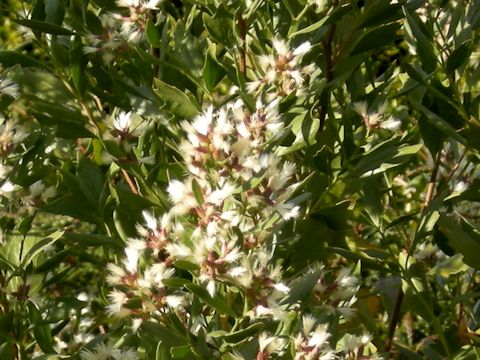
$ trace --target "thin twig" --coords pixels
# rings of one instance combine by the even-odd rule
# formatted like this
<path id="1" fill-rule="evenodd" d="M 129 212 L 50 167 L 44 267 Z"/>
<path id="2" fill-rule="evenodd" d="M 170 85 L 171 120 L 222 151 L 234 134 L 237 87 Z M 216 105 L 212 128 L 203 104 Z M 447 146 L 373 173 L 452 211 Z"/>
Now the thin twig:
<path id="1" fill-rule="evenodd" d="M 401 286 L 399 287 L 397 295 L 392 313 L 391 319 L 389 325 L 388 335 L 387 339 L 385 343 L 385 351 L 389 352 L 393 343 L 393 339 L 395 334 L 396 329 L 400 320 L 400 312 L 404 297 L 404 294 Z M 437 179 L 437 176 L 441 161 L 441 150 L 437 153 L 434 164 L 428 185 L 427 192 L 423 206 L 426 208 L 431 202 L 433 198 L 436 183 Z M 410 254 L 410 248 L 408 252 Z"/>
<path id="2" fill-rule="evenodd" d="M 127 171 L 125 169 L 121 169 L 122 174 L 124 177 L 131 190 L 134 194 L 139 195 L 139 193 L 135 185 Z"/>
<path id="3" fill-rule="evenodd" d="M 241 73 L 242 73 L 246 81 L 246 55 L 247 51 L 246 44 L 247 25 L 240 11 L 239 10 L 235 15 L 236 19 L 236 23 L 238 28 L 239 34 L 241 41 L 240 48 L 239 69 Z"/>
<path id="4" fill-rule="evenodd" d="M 336 29 L 336 24 L 332 24 L 327 34 L 326 39 L 322 42 L 323 50 L 323 54 L 325 65 L 325 76 L 328 83 L 333 80 L 333 68 L 334 62 L 332 56 L 332 45 L 334 36 Z M 327 109 L 329 101 L 330 94 L 330 90 L 324 90 L 320 96 L 319 123 L 319 132 L 323 131 L 324 126 L 327 113 Z M 333 5 L 335 6 L 339 3 L 336 0 Z"/>
<path id="5" fill-rule="evenodd" d="M 404 293 L 402 289 L 401 282 L 400 284 L 392 313 L 391 321 L 390 322 L 388 332 L 388 336 L 385 345 L 385 352 L 390 352 L 397 325 L 400 320 L 400 313 L 401 307 L 404 297 Z"/>
<path id="6" fill-rule="evenodd" d="M 424 203 L 424 207 L 427 207 L 430 203 L 433 198 L 433 194 L 435 189 L 437 175 L 440 164 L 441 156 L 441 151 L 442 150 L 438 151 L 435 160 L 434 167 L 433 167 L 429 183 L 428 182 L 427 192 Z"/>

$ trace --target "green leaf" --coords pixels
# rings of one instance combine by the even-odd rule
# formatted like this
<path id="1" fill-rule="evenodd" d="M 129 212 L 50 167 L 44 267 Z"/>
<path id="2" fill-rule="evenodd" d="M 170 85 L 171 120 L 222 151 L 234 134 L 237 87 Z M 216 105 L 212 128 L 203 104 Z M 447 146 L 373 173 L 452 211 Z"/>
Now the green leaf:
<path id="1" fill-rule="evenodd" d="M 65 231 L 58 230 L 42 240 L 33 245 L 26 255 L 23 260 L 23 263 L 26 264 L 28 263 L 41 252 L 47 247 L 53 244 L 54 243 L 63 236 L 64 232 Z"/>
<path id="2" fill-rule="evenodd" d="M 75 32 L 55 24 L 49 23 L 44 21 L 36 20 L 31 20 L 13 19 L 14 22 L 32 29 L 32 30 L 37 31 L 43 33 L 48 33 L 56 35 L 75 35 Z"/>
<path id="3" fill-rule="evenodd" d="M 175 267 L 176 267 L 183 270 L 194 272 L 199 270 L 199 266 L 196 264 L 192 262 L 185 260 L 176 260 L 174 263 Z"/>
<path id="4" fill-rule="evenodd" d="M 191 119 L 199 113 L 200 107 L 195 100 L 191 98 L 177 88 L 162 81 L 158 79 L 154 79 L 154 83 L 156 87 L 155 92 L 159 97 L 159 98 L 165 102 L 167 110 L 181 118 Z"/>
<path id="5" fill-rule="evenodd" d="M 322 27 L 329 19 L 329 17 L 325 16 L 326 17 L 322 17 L 322 19 L 310 25 L 291 34 L 289 34 L 289 37 L 294 37 L 299 35 L 306 34 L 310 33 Z"/>
<path id="6" fill-rule="evenodd" d="M 207 304 L 211 306 L 220 313 L 229 315 L 235 318 L 236 314 L 232 311 L 234 310 L 229 306 L 225 300 L 218 295 L 212 298 L 206 289 L 198 285 L 192 283 L 187 285 L 186 283 L 185 288 L 195 295 L 197 296 Z"/>
<path id="7" fill-rule="evenodd" d="M 212 92 L 216 85 L 222 80 L 226 73 L 226 71 L 221 64 L 217 61 L 216 54 L 216 48 L 215 44 L 211 44 L 206 54 L 204 66 L 202 72 L 203 78 L 205 83 L 205 87 L 211 92 Z"/>
<path id="8" fill-rule="evenodd" d="M 311 268 L 303 271 L 301 276 L 298 277 L 289 283 L 290 290 L 288 296 L 284 301 L 289 304 L 297 303 L 306 299 L 311 295 L 312 290 L 316 284 L 322 272 L 319 268 Z"/>
<path id="9" fill-rule="evenodd" d="M 85 198 L 80 194 L 66 195 L 56 199 L 48 202 L 39 208 L 40 211 L 47 212 L 52 214 L 65 215 L 70 216 L 77 219 L 86 221 L 92 223 L 98 223 L 99 219 L 92 213 L 91 208 L 85 207 Z"/>
<path id="10" fill-rule="evenodd" d="M 14 335 L 11 330 L 15 328 L 14 322 L 15 312 L 16 311 L 11 310 L 6 313 L 2 314 L 2 316 L 0 316 L 0 338 L 1 342 L 4 342 L 8 344 L 10 348 L 12 348 L 15 341 Z M 8 359 L 14 359 L 13 354 L 11 355 L 13 356 Z"/>
<path id="11" fill-rule="evenodd" d="M 417 104 L 417 106 L 422 113 L 426 116 L 426 119 L 431 125 L 435 127 L 446 135 L 454 139 L 463 144 L 467 144 L 467 141 L 460 135 L 458 133 L 449 123 L 437 114 L 430 110 L 422 104 Z"/>
<path id="12" fill-rule="evenodd" d="M 15 265 L 13 264 L 6 258 L 4 256 L 1 252 L 0 254 L 0 269 L 8 271 L 11 271 L 15 269 Z"/>
<path id="13" fill-rule="evenodd" d="M 16 65 L 20 65 L 24 67 L 36 67 L 45 69 L 49 71 L 49 67 L 46 64 L 35 59 L 27 55 L 14 51 L 2 50 L 4 51 L 0 51 L 0 63 L 5 67 L 12 67 Z"/>
<path id="14" fill-rule="evenodd" d="M 78 171 L 78 183 L 82 191 L 86 198 L 98 215 L 102 214 L 105 203 L 108 193 L 108 186 L 104 175 L 101 169 L 96 164 L 85 158 L 79 160 Z"/>
<path id="15" fill-rule="evenodd" d="M 72 47 L 70 51 L 70 68 L 72 79 L 74 83 L 75 87 L 80 95 L 84 94 L 86 90 L 87 82 L 85 75 L 85 70 L 87 62 L 85 56 L 83 52 L 83 48 L 82 39 L 80 36 L 76 36 Z"/>
<path id="16" fill-rule="evenodd" d="M 161 35 L 159 31 L 151 19 L 148 19 L 145 31 L 147 39 L 149 43 L 152 47 L 159 48 L 161 47 Z"/>
<path id="17" fill-rule="evenodd" d="M 333 78 L 327 85 L 328 88 L 332 88 L 336 87 L 341 86 L 345 83 L 360 65 L 365 61 L 366 55 L 364 54 L 358 54 L 353 56 L 345 56 L 340 59 L 334 66 L 333 71 L 334 75 Z"/>
<path id="18" fill-rule="evenodd" d="M 363 155 L 349 175 L 354 178 L 370 176 L 382 173 L 389 169 L 399 166 L 405 163 L 413 156 L 420 151 L 423 146 L 422 144 L 408 145 L 396 145 L 396 139 L 392 139 L 376 146 L 370 150 L 370 151 Z"/>
<path id="19" fill-rule="evenodd" d="M 85 128 L 87 120 L 81 113 L 62 104 L 57 104 L 45 101 L 35 96 L 28 96 L 28 99 L 31 100 L 31 105 L 28 110 L 41 124 L 54 127 L 56 136 L 62 138 L 88 138 L 95 136 Z"/>
<path id="20" fill-rule="evenodd" d="M 53 348 L 53 339 L 51 333 L 50 326 L 42 320 L 41 313 L 31 301 L 28 305 L 30 322 L 32 323 L 33 327 L 33 331 L 35 338 L 36 342 L 44 353 L 54 353 L 55 351 Z"/>
<path id="21" fill-rule="evenodd" d="M 349 14 L 352 12 L 353 8 L 352 4 L 347 3 L 339 6 L 335 7 L 329 16 L 325 24 L 328 25 L 332 25 L 337 23 L 341 21 L 344 17 L 344 16 Z"/>
<path id="22" fill-rule="evenodd" d="M 440 216 L 439 210 L 442 204 L 442 199 L 436 198 L 427 207 L 423 209 L 415 234 L 414 239 L 410 248 L 411 252 L 415 250 L 416 246 L 420 241 L 424 240 L 426 236 L 430 234 L 433 230 Z"/>
<path id="23" fill-rule="evenodd" d="M 53 117 L 51 114 L 46 114 L 36 113 L 35 116 L 36 120 L 40 123 L 47 126 L 51 126 L 54 130 L 55 134 L 58 138 L 69 139 L 92 138 L 96 136 L 88 130 L 81 124 L 67 120 L 66 118 Z"/>
<path id="24" fill-rule="evenodd" d="M 65 9 L 64 2 L 61 0 L 47 0 L 47 1 L 45 5 L 45 15 L 46 15 L 44 20 L 48 23 L 56 24 L 57 25 L 61 25 L 63 21 L 65 14 Z"/>
<path id="25" fill-rule="evenodd" d="M 443 144 L 446 139 L 446 135 L 435 126 L 428 119 L 426 115 L 423 112 L 418 119 L 418 123 L 421 136 L 426 146 L 432 155 L 434 159 L 436 155 L 441 149 Z"/>
<path id="26" fill-rule="evenodd" d="M 386 24 L 400 19 L 403 17 L 401 4 L 391 4 L 390 0 L 382 0 L 378 1 L 371 1 L 366 3 L 365 9 L 362 15 L 362 19 L 359 26 L 362 27 L 369 27 L 381 24 Z"/>
<path id="27" fill-rule="evenodd" d="M 150 321 L 144 321 L 141 326 L 139 332 L 144 340 L 147 344 L 153 344 L 157 343 L 161 341 L 167 349 L 176 346 L 180 346 L 186 344 L 186 339 L 183 334 L 179 334 L 175 331 L 173 327 L 168 327 L 159 323 L 154 322 Z"/>
<path id="28" fill-rule="evenodd" d="M 381 228 L 382 224 L 384 209 L 382 202 L 382 197 L 385 193 L 381 190 L 382 188 L 382 184 L 377 177 L 370 177 L 365 180 L 363 184 L 363 191 L 364 195 L 362 201 L 364 205 L 365 211 L 367 217 L 372 223 L 376 228 Z"/>
<path id="29" fill-rule="evenodd" d="M 210 336 L 214 338 L 221 338 L 222 340 L 232 344 L 240 342 L 258 334 L 265 327 L 263 323 L 255 323 L 243 329 L 232 332 L 223 331 L 223 330 L 214 331 L 208 334 Z"/>
<path id="30" fill-rule="evenodd" d="M 26 187 L 30 186 L 31 184 L 48 176 L 51 172 L 51 167 L 47 165 L 46 159 L 49 157 L 46 152 L 47 147 L 53 143 L 53 133 L 47 129 L 40 129 L 37 131 L 32 131 L 30 135 L 31 135 L 35 142 L 26 153 L 22 154 L 22 161 L 15 164 L 10 174 L 10 180 L 14 183 Z"/>
<path id="31" fill-rule="evenodd" d="M 326 224 L 328 223 L 324 219 L 315 217 L 310 217 L 298 223 L 297 227 L 298 235 L 297 241 L 287 249 L 287 253 L 285 256 L 291 257 L 291 264 L 296 271 L 301 271 L 311 264 L 324 260 L 327 255 L 325 251 L 328 242 L 332 240 L 336 232 Z"/>
<path id="32" fill-rule="evenodd" d="M 449 239 L 448 244 L 457 251 L 463 255 L 465 263 L 477 269 L 480 269 L 480 234 L 476 231 L 472 231 L 466 232 L 464 226 L 468 226 L 466 223 L 462 222 L 460 226 L 453 218 L 441 213 L 438 223 L 440 231 Z"/>
<path id="33" fill-rule="evenodd" d="M 15 276 L 20 274 L 32 260 L 42 252 L 47 247 L 51 245 L 61 238 L 64 233 L 63 231 L 56 231 L 45 238 L 39 241 L 32 246 L 28 252 L 23 258 L 20 264 L 14 272 L 10 275 L 9 279 Z"/>
<path id="34" fill-rule="evenodd" d="M 305 111 L 301 114 L 297 115 L 292 121 L 290 125 L 292 133 L 295 135 L 295 139 L 293 143 L 287 148 L 284 149 L 280 152 L 283 156 L 291 152 L 296 151 L 304 147 L 309 145 L 313 145 L 316 141 L 316 136 L 318 132 L 320 124 L 320 120 L 317 118 L 312 116 L 310 112 Z"/>
<path id="35" fill-rule="evenodd" d="M 39 21 L 45 20 L 46 15 L 45 8 L 46 8 L 44 0 L 37 0 L 36 2 L 35 0 L 35 5 L 33 8 L 31 15 L 31 19 L 34 20 L 41 20 Z"/>
<path id="36" fill-rule="evenodd" d="M 475 178 L 471 184 L 464 191 L 460 192 L 455 192 L 447 197 L 444 201 L 448 201 L 452 203 L 457 203 L 461 201 L 465 201 L 480 202 L 480 179 Z"/>
<path id="37" fill-rule="evenodd" d="M 380 27 L 368 30 L 361 35 L 358 41 L 352 51 L 350 55 L 355 55 L 364 52 L 373 50 L 377 50 L 383 47 L 393 43 L 398 38 L 397 31 L 400 29 L 401 25 L 400 23 L 394 23 L 386 25 Z"/>
<path id="38" fill-rule="evenodd" d="M 448 71 L 453 71 L 461 67 L 469 58 L 471 53 L 471 49 L 472 41 L 468 40 L 455 49 L 452 54 L 448 58 L 446 63 L 446 67 Z"/>
<path id="39" fill-rule="evenodd" d="M 195 198 L 198 203 L 198 204 L 202 205 L 204 202 L 203 191 L 198 182 L 194 177 L 192 180 L 192 190 Z"/>
<path id="40" fill-rule="evenodd" d="M 124 243 L 118 239 L 106 235 L 96 234 L 86 234 L 71 232 L 65 232 L 63 236 L 64 240 L 72 243 L 76 246 L 80 246 L 83 247 L 88 246 L 92 246 L 96 247 L 105 246 L 120 249 L 124 249 Z"/>
<path id="41" fill-rule="evenodd" d="M 155 359 L 158 360 L 170 360 L 168 353 L 168 349 L 164 342 L 160 340 L 157 345 L 155 356 Z"/>
<path id="42" fill-rule="evenodd" d="M 32 228 L 32 224 L 34 217 L 34 215 L 30 216 L 26 216 L 20 220 L 20 221 L 15 227 L 18 232 L 24 236 L 26 236 L 31 229 Z"/>
<path id="43" fill-rule="evenodd" d="M 173 359 L 182 359 L 186 357 L 186 356 L 190 354 L 191 356 L 191 351 L 192 349 L 190 345 L 180 345 L 182 346 L 177 346 L 173 347 L 170 349 L 170 353 Z"/>
<path id="44" fill-rule="evenodd" d="M 413 12 L 409 10 L 405 7 L 404 10 L 406 16 L 408 28 L 412 37 L 416 43 L 416 49 L 425 70 L 429 73 L 435 70 L 437 63 L 437 58 L 434 49 L 433 45 L 434 41 L 431 35 L 425 27 L 418 16 Z"/>
<path id="45" fill-rule="evenodd" d="M 93 34 L 96 35 L 102 35 L 103 29 L 103 27 L 100 19 L 95 14 L 95 13 L 90 10 L 87 10 L 85 14 L 85 21 L 87 29 Z"/>
<path id="46" fill-rule="evenodd" d="M 399 344 L 400 343 L 395 343 L 394 345 L 397 350 L 398 348 L 399 353 L 407 360 L 422 360 L 425 358 L 421 356 L 419 356 L 417 351 L 415 351 L 411 350 L 404 346 Z"/>
<path id="47" fill-rule="evenodd" d="M 450 256 L 439 262 L 429 272 L 430 275 L 438 275 L 447 278 L 451 275 L 453 275 L 463 271 L 468 270 L 468 268 L 463 261 L 463 255 L 459 254 L 454 254 L 456 255 Z"/>
<path id="48" fill-rule="evenodd" d="M 220 5 L 217 9 L 216 13 L 213 17 L 209 15 L 205 12 L 202 13 L 202 18 L 207 30 L 214 40 L 219 43 L 224 44 L 229 44 L 233 42 L 234 36 L 234 30 L 233 16 L 226 11 L 224 6 Z"/>
<path id="49" fill-rule="evenodd" d="M 180 278 L 171 278 L 167 279 L 163 279 L 162 281 L 165 286 L 169 288 L 181 288 L 185 286 L 186 284 L 191 283 L 191 281 L 186 279 Z"/>
<path id="50" fill-rule="evenodd" d="M 33 358 L 36 360 L 54 360 L 69 359 L 66 357 L 61 355 L 53 354 L 46 354 Z"/>

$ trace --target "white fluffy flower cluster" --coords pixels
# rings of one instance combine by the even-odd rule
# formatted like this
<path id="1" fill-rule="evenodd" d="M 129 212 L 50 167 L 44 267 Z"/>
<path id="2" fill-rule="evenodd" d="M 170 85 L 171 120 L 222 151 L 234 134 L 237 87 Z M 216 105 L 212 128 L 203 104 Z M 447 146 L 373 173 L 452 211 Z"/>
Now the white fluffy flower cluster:
<path id="1" fill-rule="evenodd" d="M 91 33 L 87 35 L 88 45 L 83 48 L 84 54 L 99 53 L 102 57 L 105 63 L 109 63 L 115 59 L 116 55 L 129 48 L 131 43 L 139 43 L 144 37 L 148 20 L 152 18 L 152 13 L 159 10 L 158 7 L 161 0 L 116 0 L 117 6 L 123 9 L 121 13 L 106 12 L 99 15 L 99 19 L 103 30 L 99 33 Z"/>
<path id="2" fill-rule="evenodd" d="M 15 99 L 16 98 L 18 98 L 19 92 L 19 88 L 18 84 L 17 84 L 8 78 L 7 77 L 5 73 L 1 73 L 0 76 L 0 96 L 5 95 Z"/>
<path id="3" fill-rule="evenodd" d="M 275 241 L 273 229 L 281 222 L 296 217 L 299 213 L 299 207 L 291 198 L 297 186 L 293 181 L 294 165 L 283 161 L 275 152 L 274 140 L 282 130 L 275 102 L 265 104 L 258 102 L 254 111 L 249 111 L 243 103 L 239 101 L 227 105 L 215 113 L 211 107 L 191 122 L 183 122 L 182 127 L 186 134 L 186 139 L 180 146 L 182 156 L 189 174 L 186 178 L 171 180 L 167 189 L 172 205 L 171 209 L 159 219 L 144 211 L 145 226 L 138 226 L 139 239 L 129 239 L 122 265 L 110 264 L 108 282 L 116 288 L 110 295 L 109 311 L 113 314 L 136 317 L 138 324 L 144 314 L 160 314 L 189 302 L 187 297 L 179 291 L 171 292 L 163 281 L 173 278 L 177 262 L 188 263 L 197 280 L 214 296 L 220 284 L 234 285 L 243 292 L 250 306 L 252 316 L 278 316 L 276 299 L 290 290 L 281 280 L 282 276 L 281 268 L 270 263 Z M 134 301 L 139 305 L 132 309 Z"/>
<path id="4" fill-rule="evenodd" d="M 388 104 L 385 102 L 379 107 L 377 112 L 373 111 L 368 111 L 368 107 L 366 102 L 358 102 L 353 105 L 354 111 L 358 113 L 362 117 L 367 129 L 369 130 L 379 128 L 391 131 L 397 131 L 401 126 L 401 120 L 396 118 L 392 116 L 387 113 L 387 108 Z"/>
<path id="5" fill-rule="evenodd" d="M 138 360 L 138 355 L 132 350 L 122 351 L 116 348 L 110 344 L 103 344 L 101 343 L 95 346 L 94 350 L 83 350 L 80 354 L 80 358 L 83 360 L 98 360 L 102 359 L 127 360 Z"/>
<path id="6" fill-rule="evenodd" d="M 316 325 L 316 320 L 312 317 L 307 315 L 303 317 L 303 325 L 301 330 L 294 339 L 295 355 L 294 360 L 301 360 L 313 359 L 324 360 L 332 360 L 336 358 L 335 352 L 331 350 L 328 341 L 331 335 L 328 331 L 328 326 L 324 324 L 320 324 Z"/>
<path id="7" fill-rule="evenodd" d="M 146 24 L 151 14 L 149 13 L 152 11 L 158 10 L 158 5 L 161 0 L 117 0 L 116 4 L 120 7 L 124 7 L 129 9 L 128 15 L 120 18 L 122 20 L 121 31 L 123 36 L 131 42 L 138 42 L 142 37 L 145 32 Z"/>
<path id="8" fill-rule="evenodd" d="M 116 287 L 109 295 L 110 303 L 107 308 L 108 313 L 121 317 L 130 317 L 134 331 L 141 325 L 145 316 L 159 316 L 173 309 L 180 310 L 185 301 L 183 294 L 175 291 L 169 291 L 165 285 L 165 281 L 172 278 L 175 271 L 164 251 L 167 240 L 165 232 L 172 230 L 169 235 L 173 236 L 174 231 L 170 228 L 169 216 L 164 216 L 160 223 L 148 212 L 143 213 L 146 223 L 146 227 L 138 226 L 138 231 L 143 239 L 130 239 L 125 251 L 125 257 L 122 262 L 121 266 L 113 263 L 108 265 L 109 275 L 106 282 Z M 141 254 L 145 252 L 152 261 L 142 264 Z"/>
<path id="9" fill-rule="evenodd" d="M 352 274 L 351 270 L 347 268 L 341 268 L 338 272 L 334 274 L 333 278 L 328 275 L 331 275 L 321 268 L 319 277 L 316 284 L 313 289 L 316 301 L 322 308 L 331 313 L 335 313 L 338 316 L 349 319 L 353 316 L 354 312 L 353 306 L 357 300 L 356 296 L 355 296 L 359 288 L 358 279 L 354 276 Z"/>
<path id="10" fill-rule="evenodd" d="M 294 171 L 294 165 L 283 161 L 272 151 L 266 151 L 270 141 L 282 128 L 276 108 L 276 103 L 263 104 L 258 101 L 255 111 L 250 112 L 241 101 L 229 105 L 214 113 L 211 108 L 191 122 L 182 124 L 188 139 L 180 147 L 190 175 L 186 180 L 173 180 L 167 189 L 173 204 L 171 213 L 177 216 L 194 216 L 196 220 L 190 224 L 190 243 L 172 243 L 166 247 L 172 256 L 190 261 L 199 266 L 199 279 L 207 284 L 208 290 L 213 296 L 217 281 L 233 283 L 245 289 L 256 305 L 266 306 L 266 297 L 262 291 L 266 289 L 287 290 L 277 281 L 279 270 L 268 265 L 270 243 L 266 242 L 273 228 L 278 222 L 298 216 L 299 207 L 289 201 L 296 187 L 291 181 Z"/>
<path id="11" fill-rule="evenodd" d="M 291 94 L 301 95 L 305 90 L 306 80 L 315 70 L 315 66 L 311 64 L 304 66 L 301 64 L 304 55 L 310 51 L 311 47 L 310 42 L 304 42 L 292 51 L 286 42 L 280 39 L 273 39 L 273 54 L 259 56 L 259 62 L 260 68 L 259 74 L 256 74 L 256 79 L 248 84 L 249 91 L 253 93 L 259 89 L 266 87 L 273 90 L 272 97 L 281 96 L 287 96 Z"/>

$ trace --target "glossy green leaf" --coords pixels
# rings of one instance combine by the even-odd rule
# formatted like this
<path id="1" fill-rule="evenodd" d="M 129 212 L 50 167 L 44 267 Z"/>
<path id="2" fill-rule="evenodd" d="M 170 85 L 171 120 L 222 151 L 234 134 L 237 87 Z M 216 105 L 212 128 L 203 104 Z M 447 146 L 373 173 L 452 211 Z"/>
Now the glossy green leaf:
<path id="1" fill-rule="evenodd" d="M 62 23 L 65 15 L 65 9 L 64 2 L 61 0 L 46 0 L 45 9 L 45 21 L 52 24 L 59 25 L 59 27 Z"/>
<path id="2" fill-rule="evenodd" d="M 441 199 L 434 199 L 427 207 L 423 209 L 415 234 L 413 242 L 411 246 L 411 251 L 415 251 L 414 250 L 419 242 L 424 241 L 427 235 L 431 234 L 436 224 L 440 217 L 439 210 L 441 206 Z"/>
<path id="3" fill-rule="evenodd" d="M 459 68 L 469 59 L 471 53 L 471 49 L 472 41 L 466 41 L 454 50 L 452 54 L 447 58 L 446 66 L 448 71 L 453 71 Z"/>
<path id="4" fill-rule="evenodd" d="M 424 25 L 418 16 L 413 12 L 407 8 L 404 9 L 408 26 L 412 37 L 416 43 L 416 49 L 422 62 L 424 68 L 427 72 L 431 72 L 436 69 L 437 62 L 437 58 L 433 46 L 434 42 L 430 33 L 426 30 Z"/>
<path id="5" fill-rule="evenodd" d="M 177 88 L 162 81 L 158 79 L 154 79 L 155 87 L 156 87 L 155 92 L 160 99 L 164 101 L 166 105 L 166 109 L 181 118 L 191 119 L 198 114 L 200 108 L 196 101 Z"/>
<path id="6" fill-rule="evenodd" d="M 224 331 L 220 330 L 209 333 L 208 335 L 214 338 L 219 338 L 227 342 L 232 343 L 237 343 L 257 335 L 264 329 L 265 325 L 262 323 L 254 323 L 244 329 L 239 330 L 231 332 Z"/>
<path id="7" fill-rule="evenodd" d="M 91 32 L 96 35 L 101 35 L 103 31 L 103 27 L 101 21 L 92 11 L 88 10 L 87 10 L 85 14 L 85 22 L 87 29 Z"/>
<path id="8" fill-rule="evenodd" d="M 170 353 L 173 359 L 183 359 L 187 357 L 188 356 L 190 356 L 191 359 L 191 351 L 192 349 L 190 345 L 180 345 L 182 346 L 177 346 L 173 347 L 170 349 Z"/>
<path id="9" fill-rule="evenodd" d="M 202 72 L 203 79 L 205 83 L 205 87 L 211 92 L 212 92 L 216 85 L 222 80 L 226 73 L 226 72 L 222 65 L 218 61 L 216 57 L 216 46 L 213 44 L 211 44 L 206 54 L 204 66 Z"/>
<path id="10" fill-rule="evenodd" d="M 70 216 L 77 219 L 92 223 L 97 223 L 99 219 L 92 212 L 91 208 L 85 206 L 85 197 L 82 196 L 82 194 L 76 194 L 74 195 L 67 195 L 60 197 L 48 202 L 40 207 L 40 211 L 41 211 L 53 214 Z"/>
<path id="11" fill-rule="evenodd" d="M 351 177 L 363 177 L 370 176 L 382 173 L 389 169 L 405 164 L 411 157 L 418 153 L 423 146 L 422 144 L 410 145 L 400 145 L 396 144 L 395 139 L 392 141 L 387 141 L 373 148 L 361 158 L 351 172 Z"/>
<path id="12" fill-rule="evenodd" d="M 75 246 L 83 246 L 81 247 L 89 246 L 98 247 L 105 246 L 113 248 L 123 249 L 124 245 L 119 239 L 111 237 L 106 235 L 96 234 L 86 234 L 71 232 L 65 232 L 62 238 L 66 241 L 71 243 Z"/>
<path id="13" fill-rule="evenodd" d="M 204 23 L 209 33 L 213 39 L 220 43 L 225 43 L 227 44 L 233 42 L 234 34 L 233 30 L 234 26 L 233 20 L 233 16 L 226 11 L 224 6 L 222 5 L 218 7 L 216 12 L 214 16 L 211 16 L 205 12 L 203 12 L 202 17 Z"/>
<path id="14" fill-rule="evenodd" d="M 76 36 L 72 47 L 70 51 L 70 69 L 73 82 L 79 94 L 83 95 L 86 91 L 87 81 L 85 75 L 86 64 L 86 60 L 85 56 L 83 52 L 83 44 L 80 36 Z"/>
<path id="15" fill-rule="evenodd" d="M 419 109 L 426 117 L 426 120 L 433 126 L 435 127 L 446 135 L 454 139 L 463 144 L 466 144 L 466 140 L 456 131 L 454 127 L 441 117 L 423 105 L 419 104 L 417 105 Z"/>
<path id="16" fill-rule="evenodd" d="M 386 24 L 400 19 L 403 17 L 401 4 L 393 4 L 388 0 L 381 0 L 377 1 L 373 1 L 367 2 L 365 8 L 360 25 L 362 27 L 369 27 L 382 24 Z"/>
<path id="17" fill-rule="evenodd" d="M 108 189 L 105 177 L 101 169 L 96 164 L 85 158 L 79 160 L 78 173 L 78 183 L 85 197 L 97 214 L 101 215 L 108 195 Z"/>
<path id="18" fill-rule="evenodd" d="M 36 307 L 33 303 L 29 303 L 28 305 L 30 321 L 33 326 L 33 331 L 35 339 L 40 347 L 44 353 L 54 353 L 55 351 L 53 348 L 53 338 L 51 334 L 50 326 L 42 320 L 40 311 Z"/>
<path id="19" fill-rule="evenodd" d="M 148 19 L 147 22 L 145 30 L 148 42 L 152 47 L 159 48 L 161 45 L 161 35 L 159 31 L 151 19 Z"/>
<path id="20" fill-rule="evenodd" d="M 30 28 L 35 31 L 57 35 L 74 35 L 75 32 L 55 24 L 49 23 L 44 21 L 36 20 L 30 20 L 14 19 L 15 22 L 26 27 Z"/>
<path id="21" fill-rule="evenodd" d="M 179 334 L 172 328 L 159 323 L 154 322 L 150 321 L 144 321 L 141 326 L 141 336 L 147 343 L 151 344 L 152 341 L 156 341 L 153 343 L 158 344 L 160 340 L 164 345 L 159 346 L 162 348 L 163 346 L 167 349 L 177 346 L 185 345 L 186 340 L 183 334 Z M 158 347 L 155 344 L 155 348 Z"/>
<path id="22" fill-rule="evenodd" d="M 186 284 L 185 287 L 188 290 L 193 294 L 197 296 L 207 304 L 211 306 L 216 310 L 222 314 L 226 314 L 232 316 L 236 316 L 232 308 L 228 305 L 226 301 L 218 295 L 214 297 L 211 296 L 206 289 L 198 285 L 191 283 L 193 284 Z"/>
<path id="23" fill-rule="evenodd" d="M 475 268 L 480 269 L 480 235 L 473 231 L 468 233 L 450 216 L 441 213 L 438 223 L 440 231 L 447 237 L 449 241 L 448 244 L 457 251 L 463 255 L 465 263 Z"/>
<path id="24" fill-rule="evenodd" d="M 376 28 L 368 30 L 364 33 L 363 33 L 351 52 L 351 55 L 355 55 L 364 52 L 368 51 L 381 49 L 383 47 L 393 43 L 398 37 L 397 33 L 401 26 L 401 23 L 393 23 Z"/>
<path id="25" fill-rule="evenodd" d="M 303 274 L 294 279 L 289 285 L 290 290 L 288 296 L 285 300 L 285 302 L 290 304 L 297 303 L 300 301 L 303 301 L 308 298 L 311 294 L 312 289 L 313 289 L 320 277 L 321 273 L 320 269 L 315 268 L 304 270 Z"/>
<path id="26" fill-rule="evenodd" d="M 47 70 L 50 68 L 46 64 L 35 59 L 27 55 L 14 51 L 6 50 L 2 50 L 0 53 L 0 62 L 3 66 L 8 67 L 12 67 L 16 65 L 20 65 L 24 67 L 35 67 L 42 68 Z"/>
<path id="27" fill-rule="evenodd" d="M 327 17 L 324 17 L 320 20 L 312 24 L 301 29 L 296 31 L 289 35 L 290 37 L 294 37 L 300 35 L 307 34 L 317 30 L 318 29 L 325 25 L 326 23 L 329 19 L 329 17 L 325 16 Z"/>
<path id="28" fill-rule="evenodd" d="M 28 251 L 15 271 L 11 275 L 10 273 L 10 278 L 16 275 L 20 275 L 22 272 L 31 261 L 48 247 L 54 243 L 61 238 L 64 232 L 62 231 L 57 231 L 47 237 L 35 243 Z"/>
<path id="29" fill-rule="evenodd" d="M 429 274 L 434 275 L 438 275 L 447 278 L 452 275 L 457 274 L 468 269 L 468 268 L 463 261 L 463 256 L 460 254 L 456 254 L 446 258 L 441 261 L 432 268 L 429 272 Z"/>
<path id="30" fill-rule="evenodd" d="M 199 205 L 202 205 L 204 202 L 203 190 L 196 179 L 192 179 L 192 189 L 194 196 L 196 200 Z"/>
<path id="31" fill-rule="evenodd" d="M 162 340 L 159 340 L 157 346 L 155 356 L 155 360 L 170 360 L 169 355 L 168 349 Z"/>

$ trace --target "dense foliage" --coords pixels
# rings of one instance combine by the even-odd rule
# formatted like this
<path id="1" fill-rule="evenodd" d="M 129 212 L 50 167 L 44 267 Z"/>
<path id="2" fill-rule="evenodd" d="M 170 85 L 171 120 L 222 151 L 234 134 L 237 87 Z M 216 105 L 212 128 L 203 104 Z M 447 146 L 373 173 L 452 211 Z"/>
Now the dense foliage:
<path id="1" fill-rule="evenodd" d="M 478 269 L 480 265 L 480 88 L 479 45 L 480 7 L 475 0 L 396 1 L 290 0 L 13 0 L 2 2 L 0 69 L 0 355 L 1 359 L 247 359 L 479 359 L 480 299 Z"/>

